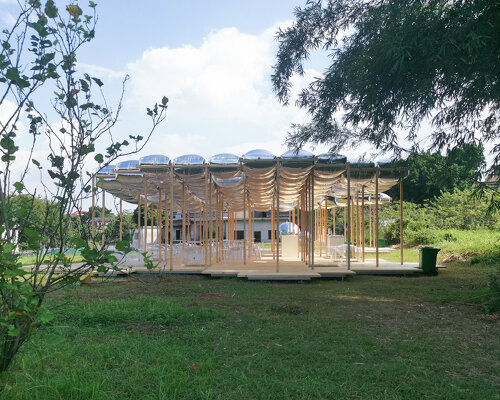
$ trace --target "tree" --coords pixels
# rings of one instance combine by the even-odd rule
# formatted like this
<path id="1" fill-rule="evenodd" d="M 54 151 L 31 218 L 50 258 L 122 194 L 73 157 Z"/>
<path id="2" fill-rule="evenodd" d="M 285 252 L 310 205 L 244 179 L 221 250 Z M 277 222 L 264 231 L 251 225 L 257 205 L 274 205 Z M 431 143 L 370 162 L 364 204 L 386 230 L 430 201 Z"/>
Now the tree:
<path id="1" fill-rule="evenodd" d="M 480 178 L 485 161 L 482 148 L 473 144 L 467 144 L 451 149 L 445 157 L 439 152 L 424 152 L 411 154 L 408 158 L 406 164 L 408 168 L 409 172 L 403 184 L 404 188 L 404 200 L 421 204 L 438 196 L 443 192 L 451 192 L 455 189 L 463 189 L 472 187 Z M 399 187 L 397 186 L 390 189 L 387 193 L 395 200 L 399 200 Z"/>
<path id="2" fill-rule="evenodd" d="M 117 255 L 98 242 L 91 241 L 90 225 L 84 222 L 82 211 L 83 201 L 91 195 L 91 173 L 85 170 L 85 161 L 92 156 L 103 167 L 120 157 L 140 151 L 165 117 L 168 101 L 166 97 L 146 111 L 152 123 L 150 130 L 144 135 L 129 135 L 126 140 L 115 140 L 121 136 L 111 134 L 121 111 L 122 98 L 113 110 L 104 99 L 102 79 L 77 71 L 77 55 L 80 48 L 95 37 L 96 5 L 92 0 L 84 11 L 75 1 L 60 10 L 53 1 L 27 0 L 19 3 L 19 14 L 11 29 L 4 31 L 0 43 L 0 106 L 5 100 L 15 104 L 13 112 L 0 124 L 0 210 L 2 220 L 0 235 L 0 372 L 7 369 L 18 350 L 29 337 L 34 326 L 49 320 L 50 314 L 44 306 L 45 294 L 77 282 L 95 270 L 104 272 L 111 268 L 117 269 Z M 34 214 L 37 194 L 35 188 L 25 187 L 25 176 L 31 169 L 38 172 L 45 197 L 39 225 L 30 228 L 30 217 Z M 16 252 L 15 231 L 23 232 L 25 246 L 36 253 L 36 263 L 30 270 L 23 270 Z M 20 121 L 27 118 L 32 144 L 27 156 L 19 157 L 18 133 Z M 33 158 L 33 151 L 43 134 L 48 140 L 47 165 Z M 79 249 L 84 259 L 82 264 L 72 265 L 72 258 L 66 255 L 68 248 Z M 13 183 L 13 162 L 25 163 L 21 176 Z M 49 122 L 49 113 L 61 121 L 57 127 Z M 117 250 L 126 251 L 126 243 L 116 243 Z M 107 146 L 105 152 L 100 153 L 96 150 L 102 145 Z M 80 217 L 75 219 L 70 216 L 75 210 Z M 54 98 L 47 100 L 47 93 L 54 93 Z M 56 252 L 48 252 L 49 247 L 56 247 Z"/>
<path id="3" fill-rule="evenodd" d="M 304 7 L 295 9 L 296 21 L 289 27 L 276 33 L 279 47 L 272 77 L 273 86 L 279 100 L 286 105 L 290 101 L 291 79 L 294 74 L 304 75 L 304 64 L 312 50 L 323 49 L 328 52 L 332 61 L 322 77 L 317 78 L 301 91 L 296 104 L 308 111 L 312 119 L 310 124 L 293 126 L 286 140 L 290 147 L 300 148 L 307 142 L 329 144 L 333 152 L 347 146 L 357 146 L 364 142 L 372 144 L 381 151 L 392 151 L 398 156 L 421 150 L 421 142 L 417 135 L 423 123 L 430 123 L 433 130 L 428 144 L 430 149 L 439 149 L 467 143 L 493 143 L 494 160 L 489 173 L 500 175 L 500 62 L 500 2 L 481 0 L 372 0 L 308 1 Z"/>

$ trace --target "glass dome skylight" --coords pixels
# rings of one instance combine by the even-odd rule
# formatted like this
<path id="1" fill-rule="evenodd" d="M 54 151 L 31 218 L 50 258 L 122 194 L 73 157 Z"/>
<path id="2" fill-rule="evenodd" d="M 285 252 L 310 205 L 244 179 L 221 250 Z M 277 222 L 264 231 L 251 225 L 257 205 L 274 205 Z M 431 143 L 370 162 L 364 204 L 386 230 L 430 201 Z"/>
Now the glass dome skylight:
<path id="1" fill-rule="evenodd" d="M 347 157 L 340 154 L 332 153 L 323 153 L 317 156 L 318 162 L 326 164 L 339 164 L 346 163 L 347 159 Z"/>
<path id="2" fill-rule="evenodd" d="M 272 160 L 276 157 L 272 153 L 266 150 L 262 149 L 256 149 L 248 152 L 243 155 L 242 158 L 248 160 Z"/>
<path id="3" fill-rule="evenodd" d="M 117 164 L 116 167 L 117 170 L 133 170 L 137 169 L 137 164 L 138 166 L 139 162 L 138 160 L 126 160 Z"/>
<path id="4" fill-rule="evenodd" d="M 197 165 L 204 164 L 205 160 L 202 156 L 194 154 L 187 154 L 178 157 L 174 159 L 174 164 L 179 165 Z"/>
<path id="5" fill-rule="evenodd" d="M 145 156 L 141 158 L 139 163 L 142 165 L 167 165 L 170 163 L 170 159 L 166 156 L 156 154 L 158 155 L 151 155 Z"/>
<path id="6" fill-rule="evenodd" d="M 220 153 L 222 154 L 217 154 L 211 157 L 210 159 L 210 163 L 215 164 L 227 165 L 232 164 L 238 164 L 239 162 L 239 158 L 237 155 L 229 153 Z"/>
<path id="7" fill-rule="evenodd" d="M 281 158 L 286 159 L 307 159 L 314 158 L 314 154 L 304 150 L 300 149 L 291 149 L 281 155 Z"/>
<path id="8" fill-rule="evenodd" d="M 114 174 L 115 165 L 107 165 L 109 166 L 105 166 L 98 170 L 97 174 L 105 174 L 110 175 Z"/>

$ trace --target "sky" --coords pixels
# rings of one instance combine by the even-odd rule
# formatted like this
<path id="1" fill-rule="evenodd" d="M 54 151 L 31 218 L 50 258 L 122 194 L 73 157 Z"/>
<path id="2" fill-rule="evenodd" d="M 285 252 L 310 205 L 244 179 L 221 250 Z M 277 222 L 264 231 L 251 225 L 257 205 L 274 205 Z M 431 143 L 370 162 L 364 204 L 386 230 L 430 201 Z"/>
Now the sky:
<path id="1" fill-rule="evenodd" d="M 294 20 L 293 11 L 295 7 L 304 5 L 305 0 L 204 0 L 179 1 L 165 0 L 122 1 L 96 0 L 98 19 L 95 39 L 80 49 L 78 56 L 78 71 L 99 77 L 104 83 L 103 89 L 110 108 L 116 110 L 123 78 L 130 74 L 119 122 L 112 131 L 116 140 L 127 139 L 129 135 L 145 134 L 151 127 L 145 110 L 164 96 L 170 98 L 166 120 L 159 126 L 146 146 L 135 158 L 150 154 L 164 154 L 171 158 L 190 153 L 200 154 L 208 160 L 211 155 L 228 152 L 240 155 L 255 148 L 265 148 L 278 156 L 287 150 L 284 140 L 291 124 L 308 122 L 309 118 L 305 111 L 294 106 L 293 101 L 286 107 L 279 103 L 272 92 L 271 77 L 277 46 L 275 36 L 279 27 L 285 27 Z M 294 94 L 320 74 L 328 65 L 327 55 L 322 52 L 314 54 L 306 65 L 305 76 L 292 78 Z M 0 29 L 10 25 L 16 15 L 16 0 L 0 0 Z M 46 143 L 42 140 L 35 149 L 35 158 L 46 163 Z M 352 160 L 370 150 L 366 146 L 360 149 L 345 149 L 344 153 Z M 21 149 L 29 148 L 30 140 L 29 135 L 20 135 Z M 38 185 L 40 177 L 33 174 L 27 177 L 27 185 Z M 90 158 L 85 168 L 92 172 L 97 170 L 99 164 Z M 0 118 L 7 113 L 10 104 L 4 103 L 0 108 Z M 328 148 L 305 148 L 318 154 Z M 56 0 L 58 6 L 63 9 L 66 2 Z M 55 117 L 51 124 L 57 126 L 60 122 Z M 20 160 L 28 152 L 22 149 Z M 108 143 L 103 143 L 98 150 L 104 149 Z M 18 163 L 19 173 L 23 163 Z"/>
<path id="2" fill-rule="evenodd" d="M 287 150 L 284 140 L 291 123 L 308 121 L 306 113 L 292 105 L 284 108 L 273 95 L 270 77 L 277 47 L 275 36 L 279 26 L 284 27 L 292 21 L 294 7 L 305 4 L 305 0 L 255 0 L 131 1 L 97 1 L 98 22 L 95 39 L 80 49 L 78 56 L 78 70 L 100 78 L 104 83 L 103 89 L 110 108 L 116 110 L 123 78 L 130 75 L 119 121 L 113 131 L 114 139 L 127 139 L 128 135 L 145 134 L 151 126 L 145 110 L 164 96 L 170 98 L 166 119 L 157 129 L 144 149 L 135 158 L 150 154 L 164 154 L 172 159 L 183 154 L 196 153 L 207 158 L 217 153 L 230 152 L 239 155 L 256 148 L 265 148 L 278 156 Z M 317 55 L 308 64 L 305 76 L 294 78 L 296 90 L 321 73 L 327 64 L 326 56 Z M 12 23 L 16 14 L 16 0 L 0 0 L 0 23 L 2 29 Z M 46 158 L 46 144 L 42 140 L 35 149 L 35 157 L 43 163 Z M 19 137 L 21 149 L 27 149 L 30 143 L 29 134 Z M 40 178 L 36 173 L 27 177 L 27 185 L 36 185 Z M 94 171 L 99 167 L 94 160 L 88 160 L 88 171 Z M 8 112 L 9 104 L 5 101 L 0 110 L 0 118 Z M 55 117 L 51 124 L 57 126 L 60 122 Z M 62 9 L 67 2 L 56 1 Z M 19 159 L 28 152 L 21 150 Z M 22 163 L 18 163 L 19 173 L 22 169 Z M 324 149 L 313 149 L 318 152 Z"/>

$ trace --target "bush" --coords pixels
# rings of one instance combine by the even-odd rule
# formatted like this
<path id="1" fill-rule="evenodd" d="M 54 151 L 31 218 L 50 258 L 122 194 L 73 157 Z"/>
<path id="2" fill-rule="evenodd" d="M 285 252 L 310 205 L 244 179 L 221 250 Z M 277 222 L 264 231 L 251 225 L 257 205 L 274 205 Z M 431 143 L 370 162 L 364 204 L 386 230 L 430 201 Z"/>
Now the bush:
<path id="1" fill-rule="evenodd" d="M 453 229 L 463 230 L 494 229 L 500 227 L 500 215 L 487 215 L 488 201 L 485 199 L 479 199 L 473 195 L 472 189 L 456 190 L 451 193 L 443 193 L 429 204 L 421 205 L 409 202 L 403 202 L 404 218 L 403 216 L 404 239 L 405 245 L 413 245 L 429 244 L 444 241 L 452 242 L 457 241 L 457 237 L 452 233 L 442 231 Z M 387 239 L 390 245 L 399 243 L 400 225 L 400 212 L 399 203 L 393 203 L 381 207 L 379 214 L 381 226 L 381 235 Z"/>

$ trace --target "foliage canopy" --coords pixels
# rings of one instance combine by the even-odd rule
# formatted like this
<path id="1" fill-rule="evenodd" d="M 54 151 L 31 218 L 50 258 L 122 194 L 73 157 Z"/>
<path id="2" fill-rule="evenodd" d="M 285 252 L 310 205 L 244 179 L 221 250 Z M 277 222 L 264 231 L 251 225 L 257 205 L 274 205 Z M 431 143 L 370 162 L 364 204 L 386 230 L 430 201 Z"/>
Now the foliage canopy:
<path id="1" fill-rule="evenodd" d="M 291 79 L 294 74 L 304 75 L 304 63 L 315 49 L 325 49 L 331 58 L 331 63 L 322 77 L 317 78 L 301 91 L 296 104 L 308 111 L 312 117 L 312 123 L 304 125 L 294 125 L 286 140 L 290 147 L 300 147 L 308 142 L 329 144 L 334 152 L 346 146 L 356 146 L 363 142 L 371 143 L 383 151 L 393 151 L 399 155 L 406 150 L 419 150 L 423 147 L 416 136 L 421 125 L 430 122 L 433 132 L 428 146 L 435 149 L 468 143 L 494 143 L 494 165 L 492 171 L 497 173 L 500 162 L 500 145 L 497 141 L 500 136 L 500 35 L 500 2 L 485 0 L 372 0 L 308 1 L 304 7 L 295 9 L 296 21 L 289 27 L 277 32 L 279 47 L 272 80 L 278 99 L 285 104 L 290 101 Z M 398 133 L 407 132 L 403 139 Z M 410 148 L 405 148 L 405 142 L 410 143 Z"/>

